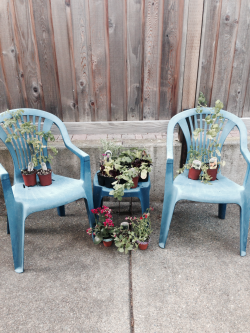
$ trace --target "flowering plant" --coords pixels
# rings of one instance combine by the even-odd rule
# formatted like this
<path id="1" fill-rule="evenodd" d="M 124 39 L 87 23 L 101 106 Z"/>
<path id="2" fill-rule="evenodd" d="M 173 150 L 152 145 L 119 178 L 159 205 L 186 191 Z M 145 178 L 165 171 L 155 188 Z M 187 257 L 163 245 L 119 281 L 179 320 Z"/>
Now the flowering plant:
<path id="1" fill-rule="evenodd" d="M 108 206 L 103 206 L 96 209 L 92 209 L 91 212 L 96 215 L 95 216 L 95 220 L 96 224 L 94 228 L 93 229 L 91 228 L 87 229 L 87 233 L 92 236 L 92 232 L 95 237 L 94 242 L 94 244 L 98 244 L 102 242 L 104 238 L 105 239 L 113 238 L 114 225 L 112 219 L 111 210 Z"/>
<path id="2" fill-rule="evenodd" d="M 152 230 L 151 226 L 150 211 L 152 211 L 154 209 L 151 207 L 147 209 L 146 213 L 143 214 L 140 218 L 134 217 L 128 217 L 124 219 L 129 220 L 132 225 L 132 228 L 137 238 L 137 242 L 140 243 L 149 243 L 150 236 L 153 230 Z"/>

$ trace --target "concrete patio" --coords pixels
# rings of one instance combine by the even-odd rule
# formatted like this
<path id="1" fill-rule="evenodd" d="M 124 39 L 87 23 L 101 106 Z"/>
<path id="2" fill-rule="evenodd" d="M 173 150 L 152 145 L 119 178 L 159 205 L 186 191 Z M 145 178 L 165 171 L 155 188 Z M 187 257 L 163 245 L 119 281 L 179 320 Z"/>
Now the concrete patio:
<path id="1" fill-rule="evenodd" d="M 88 225 L 83 200 L 66 206 L 66 217 L 58 217 L 55 209 L 34 214 L 26 219 L 25 250 L 25 271 L 22 275 L 14 272 L 10 240 L 10 236 L 6 234 L 6 213 L 3 201 L 1 201 L 0 210 L 0 277 L 0 332 L 112 332 L 116 333 L 193 332 L 248 333 L 250 325 L 250 287 L 249 283 L 250 269 L 250 259 L 249 246 L 246 258 L 239 256 L 239 207 L 235 205 L 228 205 L 226 220 L 218 220 L 217 215 L 217 205 L 186 202 L 180 202 L 176 205 L 166 249 L 159 249 L 158 244 L 162 204 L 158 202 L 153 202 L 152 225 L 154 229 L 151 243 L 147 251 L 135 251 L 131 256 L 119 254 L 114 245 L 110 248 L 105 248 L 101 245 L 95 246 L 86 232 Z M 128 202 L 122 203 L 120 216 L 118 212 L 118 202 L 106 202 L 113 210 L 114 221 L 118 225 L 128 214 Z M 133 215 L 140 215 L 140 204 L 136 201 L 133 205 Z"/>

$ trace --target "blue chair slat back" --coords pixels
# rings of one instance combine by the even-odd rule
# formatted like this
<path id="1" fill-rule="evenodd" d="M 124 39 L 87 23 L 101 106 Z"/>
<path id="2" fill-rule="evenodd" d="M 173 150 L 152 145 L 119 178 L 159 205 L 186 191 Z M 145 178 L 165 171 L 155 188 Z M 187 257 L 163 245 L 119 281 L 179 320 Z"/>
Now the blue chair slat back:
<path id="1" fill-rule="evenodd" d="M 196 109 L 191 109 L 185 112 L 185 117 L 184 112 L 179 114 L 170 120 L 169 127 L 169 131 L 167 139 L 167 147 L 168 151 L 173 149 L 173 129 L 178 123 L 182 130 L 186 140 L 187 144 L 187 149 L 189 153 L 191 145 L 195 150 L 200 150 L 206 148 L 210 145 L 210 140 L 207 136 L 207 132 L 211 127 L 211 125 L 207 125 L 204 118 L 211 114 L 213 108 L 203 108 L 201 113 L 196 113 Z M 225 117 L 221 120 L 217 119 L 216 123 L 219 125 L 220 130 L 216 138 L 221 145 L 217 150 L 221 151 L 223 145 L 228 135 L 235 126 L 240 130 L 241 146 L 247 146 L 247 132 L 244 124 L 241 119 L 232 114 L 224 110 L 220 112 Z M 192 134 L 196 128 L 200 128 L 204 129 L 204 132 L 200 134 L 199 138 L 195 140 Z M 217 155 L 219 161 L 221 156 Z"/>
<path id="2" fill-rule="evenodd" d="M 4 129 L 0 125 L 0 138 L 4 143 L 7 147 L 12 157 L 14 165 L 14 183 L 22 183 L 23 181 L 21 174 L 21 170 L 26 167 L 31 156 L 31 153 L 29 147 L 23 138 L 19 139 L 12 139 L 12 142 L 6 144 L 7 133 L 12 133 L 11 129 Z M 23 109 L 24 112 L 21 117 L 17 123 L 17 125 L 20 129 L 20 124 L 25 122 L 31 121 L 35 125 L 37 125 L 37 131 L 42 131 L 47 132 L 52 128 L 53 123 L 59 128 L 64 140 L 68 141 L 69 139 L 67 131 L 63 123 L 55 116 L 47 112 L 39 110 L 33 109 L 27 109 Z M 12 117 L 9 113 L 5 112 L 0 114 L 0 124 L 3 124 L 4 119 Z M 44 154 L 46 157 L 48 153 L 47 150 L 47 142 L 43 138 L 43 144 L 46 148 L 44 148 Z M 47 165 L 50 169 L 50 165 L 48 162 Z M 30 139 L 32 136 L 30 133 L 29 135 Z M 19 109 L 14 110 L 10 110 L 13 112 Z M 24 136 L 27 138 L 27 135 Z M 37 166 L 38 169 L 40 166 Z"/>

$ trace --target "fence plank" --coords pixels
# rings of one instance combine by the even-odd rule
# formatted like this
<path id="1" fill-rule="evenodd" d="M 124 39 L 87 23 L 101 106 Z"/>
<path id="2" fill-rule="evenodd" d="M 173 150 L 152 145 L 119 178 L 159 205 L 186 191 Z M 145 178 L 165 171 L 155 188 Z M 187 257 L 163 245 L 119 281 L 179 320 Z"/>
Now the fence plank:
<path id="1" fill-rule="evenodd" d="M 250 69 L 248 72 L 248 78 L 246 90 L 245 95 L 243 111 L 243 116 L 246 117 L 250 117 Z"/>
<path id="2" fill-rule="evenodd" d="M 41 76 L 44 96 L 45 104 L 45 110 L 49 112 L 54 114 L 60 118 L 62 118 L 62 108 L 60 96 L 60 90 L 58 76 L 58 71 L 55 52 L 55 46 L 53 37 L 54 37 L 51 18 L 51 9 L 49 3 L 45 0 L 41 0 L 38 5 L 38 2 L 33 0 L 33 5 L 34 21 L 36 33 L 37 46 L 38 50 L 39 60 L 41 71 Z"/>
<path id="3" fill-rule="evenodd" d="M 203 92 L 208 102 L 208 105 L 210 105 L 212 92 L 212 86 L 214 74 L 215 65 L 219 34 L 222 0 L 205 0 L 203 16 L 202 34 L 200 51 L 199 66 L 197 87 L 196 98 L 197 101 L 200 92 Z"/>
<path id="4" fill-rule="evenodd" d="M 203 1 L 197 0 L 190 0 L 189 3 L 188 29 L 187 32 L 186 53 L 185 64 L 184 78 L 183 91 L 182 108 L 186 109 L 194 107 L 195 101 L 198 64 L 200 45 L 201 30 L 203 9 Z"/>
<path id="5" fill-rule="evenodd" d="M 6 111 L 9 107 L 9 101 L 7 101 L 7 95 L 6 91 L 7 89 L 4 76 L 3 73 L 2 66 L 2 62 L 0 57 L 0 110 L 1 112 Z M 0 46 L 0 50 L 1 52 L 1 48 Z"/>
<path id="6" fill-rule="evenodd" d="M 96 105 L 96 114 L 95 121 L 105 121 L 110 120 L 111 116 L 110 111 L 110 87 L 109 64 L 109 58 L 107 34 L 108 25 L 107 16 L 106 10 L 107 0 L 90 0 L 89 3 L 90 14 L 91 32 L 92 58 L 93 73 L 94 81 L 94 85 Z"/>
<path id="7" fill-rule="evenodd" d="M 183 27 L 182 28 L 184 8 L 184 0 L 169 0 L 165 2 L 164 9 L 163 29 L 161 74 L 160 95 L 160 119 L 169 119 L 177 113 L 178 91 L 180 69 L 181 43 Z"/>
<path id="8" fill-rule="evenodd" d="M 77 0 L 71 2 L 73 28 L 74 44 L 75 65 L 76 75 L 77 90 L 78 98 L 79 121 L 88 121 L 95 120 L 95 98 L 93 88 L 93 81 L 91 61 L 91 55 L 90 51 L 91 44 L 90 40 L 89 11 L 88 0 Z"/>
<path id="9" fill-rule="evenodd" d="M 211 105 L 214 105 L 215 101 L 219 99 L 223 102 L 225 110 L 227 108 L 227 104 L 232 70 L 233 60 L 234 55 L 236 38 L 237 34 L 238 24 L 240 9 L 240 1 L 223 1 L 222 5 L 220 23 L 219 35 L 215 69 L 212 92 Z"/>
<path id="10" fill-rule="evenodd" d="M 57 64 L 59 76 L 59 83 L 60 87 L 63 119 L 65 121 L 77 121 L 78 113 L 77 106 L 74 93 L 74 85 L 72 75 L 72 71 L 70 51 L 70 46 L 69 38 L 67 22 L 66 10 L 65 6 L 67 6 L 64 0 L 52 0 L 51 4 L 53 25 L 56 53 Z"/>
<path id="11" fill-rule="evenodd" d="M 111 95 L 111 120 L 127 120 L 127 97 L 126 90 L 127 86 L 126 63 L 126 19 L 127 1 L 108 0 L 109 34 L 109 43 L 110 65 L 110 73 Z"/>
<path id="12" fill-rule="evenodd" d="M 32 29 L 32 14 L 29 1 L 11 0 L 11 7 L 14 30 L 15 44 L 16 42 L 19 61 L 19 68 L 22 85 L 23 92 L 26 106 L 33 108 L 41 109 L 43 104 L 41 100 L 43 96 L 40 73 L 40 67 L 37 61 L 37 54 L 36 45 L 34 41 L 34 37 Z"/>
<path id="13" fill-rule="evenodd" d="M 127 0 L 127 120 L 142 120 L 142 109 L 141 105 L 142 91 L 142 80 L 143 48 L 144 44 L 143 35 L 144 16 L 145 0 L 136 1 L 132 0 Z"/>
<path id="14" fill-rule="evenodd" d="M 159 117 L 158 110 L 159 112 L 159 95 L 160 89 L 159 84 L 160 76 L 161 54 L 161 42 L 162 36 L 163 4 L 163 0 L 146 0 L 145 11 L 145 40 L 144 63 L 144 72 L 143 113 L 143 119 L 158 119 Z"/>
<path id="15" fill-rule="evenodd" d="M 2 67 L 4 74 L 5 81 L 6 85 L 6 93 L 10 96 L 6 99 L 9 100 L 8 105 L 9 109 L 16 108 L 20 108 L 24 107 L 24 101 L 22 95 L 21 87 L 19 79 L 19 74 L 18 72 L 16 55 L 17 55 L 16 47 L 14 43 L 14 39 L 12 27 L 12 20 L 11 18 L 9 0 L 2 0 L 0 3 L 0 13 L 1 11 L 0 28 L 1 33 L 0 35 Z"/>
<path id="16" fill-rule="evenodd" d="M 244 100 L 246 95 L 246 91 L 249 72 L 250 66 L 250 21 L 250 4 L 248 0 L 242 0 L 241 5 L 239 25 L 238 30 L 235 50 L 232 76 L 231 81 L 228 101 L 227 110 L 241 117 L 243 116 Z"/>

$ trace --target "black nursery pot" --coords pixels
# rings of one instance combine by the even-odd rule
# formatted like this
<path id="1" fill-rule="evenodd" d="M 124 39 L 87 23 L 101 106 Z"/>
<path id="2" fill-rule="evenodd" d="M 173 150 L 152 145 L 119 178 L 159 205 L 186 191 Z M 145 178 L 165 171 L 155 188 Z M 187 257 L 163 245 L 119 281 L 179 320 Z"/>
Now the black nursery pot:
<path id="1" fill-rule="evenodd" d="M 117 180 L 113 177 L 104 177 L 105 179 L 105 187 L 109 188 L 113 188 L 112 183 Z"/>
<path id="2" fill-rule="evenodd" d="M 105 180 L 106 176 L 105 178 L 101 173 L 100 175 L 100 171 L 97 175 L 98 179 L 98 182 L 100 186 L 105 186 Z"/>
<path id="3" fill-rule="evenodd" d="M 144 179 L 143 180 L 140 176 L 139 178 L 139 182 L 147 182 L 148 181 L 148 177 L 149 173 L 147 173 L 147 177 Z"/>

